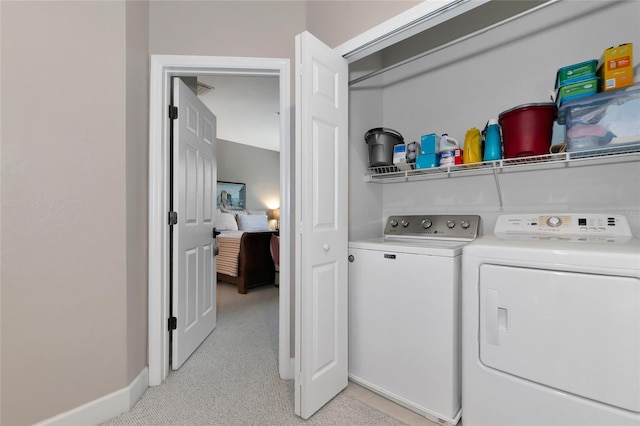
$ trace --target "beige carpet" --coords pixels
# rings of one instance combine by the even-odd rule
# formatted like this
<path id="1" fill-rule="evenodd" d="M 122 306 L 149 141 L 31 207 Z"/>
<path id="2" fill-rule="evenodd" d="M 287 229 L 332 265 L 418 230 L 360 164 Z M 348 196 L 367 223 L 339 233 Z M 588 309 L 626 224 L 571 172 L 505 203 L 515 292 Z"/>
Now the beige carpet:
<path id="1" fill-rule="evenodd" d="M 234 285 L 218 283 L 218 325 L 214 331 L 178 371 L 171 372 L 164 385 L 149 388 L 133 408 L 104 425 L 311 425 L 406 425 L 391 417 L 348 395 L 341 393 L 306 422 L 293 414 L 293 382 L 281 380 L 278 374 L 278 289 L 272 286 L 265 286 L 250 290 L 247 295 L 239 295 Z"/>

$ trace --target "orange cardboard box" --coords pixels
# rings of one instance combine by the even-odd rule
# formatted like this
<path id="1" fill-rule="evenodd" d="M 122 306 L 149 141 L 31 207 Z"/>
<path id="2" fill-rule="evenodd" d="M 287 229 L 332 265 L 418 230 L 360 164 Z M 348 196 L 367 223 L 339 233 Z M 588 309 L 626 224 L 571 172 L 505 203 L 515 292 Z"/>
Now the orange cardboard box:
<path id="1" fill-rule="evenodd" d="M 608 91 L 633 85 L 633 58 L 632 43 L 628 43 L 606 49 L 598 62 L 597 75 L 602 78 L 602 91 Z"/>

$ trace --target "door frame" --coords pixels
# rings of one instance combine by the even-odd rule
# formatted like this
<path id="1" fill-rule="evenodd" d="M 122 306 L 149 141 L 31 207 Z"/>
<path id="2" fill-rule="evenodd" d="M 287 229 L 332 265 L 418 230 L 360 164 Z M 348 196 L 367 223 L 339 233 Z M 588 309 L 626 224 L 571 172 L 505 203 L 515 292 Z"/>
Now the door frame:
<path id="1" fill-rule="evenodd" d="M 171 92 L 171 78 L 177 76 L 223 75 L 234 76 L 270 76 L 279 78 L 280 136 L 280 241 L 281 258 L 279 300 L 279 366 L 280 378 L 293 379 L 294 361 L 290 354 L 291 306 L 290 273 L 291 241 L 290 229 L 291 193 L 291 136 L 290 59 L 171 55 L 151 55 L 150 62 L 149 170 L 148 287 L 148 357 L 150 386 L 160 385 L 167 377 L 169 370 L 169 332 L 167 326 L 169 315 L 170 266 L 169 245 L 170 230 L 168 223 L 170 181 L 169 177 L 170 163 L 169 149 L 170 132 L 168 112 Z"/>

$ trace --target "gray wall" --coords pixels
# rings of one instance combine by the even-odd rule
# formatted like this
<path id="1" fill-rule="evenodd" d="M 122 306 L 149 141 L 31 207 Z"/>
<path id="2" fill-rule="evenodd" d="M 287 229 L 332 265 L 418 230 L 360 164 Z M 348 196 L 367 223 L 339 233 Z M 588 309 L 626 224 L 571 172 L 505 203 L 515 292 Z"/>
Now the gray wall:
<path id="1" fill-rule="evenodd" d="M 307 30 L 331 47 L 335 47 L 355 37 L 394 16 L 399 14 L 422 2 L 420 1 L 394 0 L 390 1 L 331 1 L 322 0 L 318 1 L 308 1 L 306 10 Z"/>
<path id="2" fill-rule="evenodd" d="M 566 65 L 598 58 L 606 47 L 629 42 L 640 47 L 640 2 L 571 1 L 557 3 L 543 10 L 385 74 L 382 82 L 369 81 L 352 89 L 351 120 L 352 143 L 351 166 L 353 173 L 366 162 L 366 148 L 361 136 L 366 129 L 383 125 L 400 131 L 409 142 L 427 133 L 448 133 L 462 142 L 467 129 L 474 127 L 482 128 L 488 119 L 497 117 L 503 111 L 522 104 L 547 101 L 554 86 L 556 70 Z M 500 208 L 496 186 L 492 175 L 388 184 L 363 183 L 362 175 L 352 177 L 350 194 L 373 193 L 360 202 L 364 209 L 353 203 L 350 226 L 351 240 L 382 235 L 383 222 L 389 214 L 448 213 L 475 213 L 483 215 L 484 232 L 491 232 L 497 215 L 503 212 L 623 212 L 631 222 L 635 235 L 640 237 L 640 164 L 636 162 L 582 167 L 573 166 L 554 170 L 523 172 L 506 172 L 499 175 L 504 207 Z M 379 98 L 377 111 L 368 113 L 367 117 L 382 117 L 377 123 L 356 118 L 372 108 L 370 99 Z M 381 201 L 381 207 L 377 212 L 377 224 L 370 207 Z"/>
<path id="3" fill-rule="evenodd" d="M 32 424 L 123 388 L 146 366 L 146 206 L 148 78 L 148 11 L 146 2 L 24 2 L 2 1 L 1 6 L 1 99 L 2 181 L 0 229 L 2 234 L 1 361 L 2 425 Z"/>
<path id="4" fill-rule="evenodd" d="M 147 358 L 147 176 L 149 53 L 162 54 L 276 57 L 293 58 L 295 34 L 312 27 L 340 44 L 364 28 L 373 26 L 416 2 L 354 2 L 349 8 L 357 25 L 338 25 L 332 15 L 317 15 L 313 4 L 293 1 L 246 2 L 228 1 L 200 1 L 28 2 L 4 0 L 0 2 L 1 164 L 0 225 L 1 287 L 1 424 L 17 425 L 33 424 L 125 388 L 145 367 Z M 331 3 L 326 6 L 337 11 L 342 7 Z"/>
<path id="5" fill-rule="evenodd" d="M 144 1 L 126 1 L 126 170 L 126 205 L 127 223 L 126 227 L 127 249 L 127 318 L 126 322 L 127 342 L 127 367 L 126 384 L 130 383 L 148 363 L 147 347 L 148 297 L 148 176 L 149 62 L 149 20 L 148 3 Z"/>
<path id="6" fill-rule="evenodd" d="M 219 139 L 216 148 L 216 156 L 218 168 L 218 180 L 223 181 L 245 183 L 247 187 L 247 209 L 254 210 L 264 210 L 279 207 L 279 152 L 263 149 Z"/>

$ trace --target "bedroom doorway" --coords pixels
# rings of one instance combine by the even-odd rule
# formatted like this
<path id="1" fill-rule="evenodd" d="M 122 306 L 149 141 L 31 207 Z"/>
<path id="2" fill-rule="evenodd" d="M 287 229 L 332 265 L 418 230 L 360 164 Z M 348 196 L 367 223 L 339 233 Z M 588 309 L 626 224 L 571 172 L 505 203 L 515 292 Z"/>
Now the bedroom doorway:
<path id="1" fill-rule="evenodd" d="M 170 83 L 172 77 L 192 77 L 212 75 L 241 76 L 264 76 L 277 77 L 279 81 L 280 175 L 280 243 L 279 338 L 279 372 L 282 379 L 293 379 L 293 358 L 291 354 L 291 314 L 290 263 L 291 251 L 290 216 L 292 201 L 290 195 L 291 177 L 290 70 L 290 59 L 152 55 L 151 60 L 149 162 L 149 325 L 148 329 L 149 345 L 149 386 L 161 385 L 169 373 L 169 334 L 167 330 L 167 320 L 169 316 L 169 228 L 167 224 L 167 214 L 169 210 L 168 159 L 170 130 L 167 110 L 170 98 Z"/>

